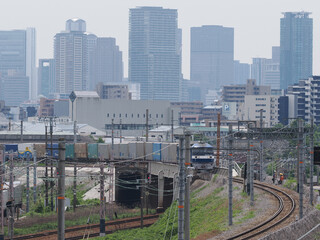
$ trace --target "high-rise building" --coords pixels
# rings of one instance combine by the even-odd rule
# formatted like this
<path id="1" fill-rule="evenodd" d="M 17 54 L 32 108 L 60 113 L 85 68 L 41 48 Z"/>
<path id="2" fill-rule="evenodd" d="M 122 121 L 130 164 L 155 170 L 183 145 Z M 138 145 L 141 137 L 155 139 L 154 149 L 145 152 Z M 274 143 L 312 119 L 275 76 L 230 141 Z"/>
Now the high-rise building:
<path id="1" fill-rule="evenodd" d="M 54 59 L 39 59 L 38 74 L 38 84 L 39 94 L 40 94 L 48 98 L 52 98 L 55 92 L 55 63 Z"/>
<path id="2" fill-rule="evenodd" d="M 87 90 L 89 83 L 88 84 L 89 68 L 89 55 L 88 46 L 92 39 L 91 34 L 86 34 L 86 28 L 85 21 L 81 19 L 69 19 L 66 23 L 66 31 L 56 34 L 54 40 L 54 55 L 56 71 L 56 92 L 62 96 L 68 96 L 72 91 L 76 91 Z"/>
<path id="3" fill-rule="evenodd" d="M 286 89 L 290 85 L 297 83 L 302 79 L 306 79 L 312 75 L 313 47 L 313 19 L 309 18 L 310 12 L 285 12 L 283 18 L 281 18 L 280 47 L 280 85 L 281 89 Z"/>
<path id="4" fill-rule="evenodd" d="M 96 41 L 95 47 L 93 51 L 92 74 L 92 84 L 91 89 L 95 89 L 95 88 L 98 83 L 119 82 L 123 81 L 123 68 L 122 53 L 119 49 L 119 46 L 116 45 L 116 38 L 98 37 Z"/>
<path id="5" fill-rule="evenodd" d="M 250 64 L 246 63 L 242 63 L 238 60 L 235 60 L 234 63 L 234 83 L 237 84 L 242 84 L 246 83 L 247 79 L 250 79 Z"/>
<path id="6" fill-rule="evenodd" d="M 177 23 L 177 9 L 165 9 L 161 7 L 139 7 L 130 10 L 129 45 L 129 81 L 139 83 L 141 88 L 141 99 L 169 100 L 178 101 L 179 99 L 181 75 L 181 31 L 179 31 Z"/>
<path id="7" fill-rule="evenodd" d="M 191 49 L 190 78 L 191 82 L 199 82 L 202 91 L 201 95 L 204 97 L 208 90 L 219 90 L 222 85 L 234 84 L 234 29 L 221 26 L 213 26 L 191 27 Z"/>
<path id="8" fill-rule="evenodd" d="M 6 76 L 2 78 L 1 79 L 1 86 L 0 95 L 2 100 L 5 100 L 5 104 L 8 106 L 18 106 L 25 101 L 29 99 L 29 78 L 25 76 L 21 75 L 14 75 L 10 76 Z"/>
<path id="9" fill-rule="evenodd" d="M 280 52 L 279 47 L 272 47 L 272 59 L 262 58 L 253 58 L 253 62 L 251 66 L 251 78 L 256 80 L 258 84 L 259 85 L 263 85 L 270 86 L 272 90 L 273 89 L 280 89 Z"/>
<path id="10" fill-rule="evenodd" d="M 37 96 L 37 85 L 35 57 L 35 38 L 36 32 L 34 28 L 28 28 L 24 30 L 0 31 L 0 78 L 5 79 L 3 78 L 9 77 L 6 79 L 13 79 L 24 78 L 24 81 L 18 81 L 15 83 L 22 83 L 25 88 L 25 77 L 29 78 L 28 79 L 28 89 L 23 90 L 28 93 L 27 99 L 35 99 Z"/>

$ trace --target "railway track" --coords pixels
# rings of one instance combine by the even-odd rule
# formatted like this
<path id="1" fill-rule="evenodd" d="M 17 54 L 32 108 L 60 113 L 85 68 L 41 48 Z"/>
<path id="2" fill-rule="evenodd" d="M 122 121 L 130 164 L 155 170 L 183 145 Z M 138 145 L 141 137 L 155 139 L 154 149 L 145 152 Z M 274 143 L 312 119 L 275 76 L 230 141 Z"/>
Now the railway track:
<path id="1" fill-rule="evenodd" d="M 100 226 L 99 224 L 89 224 L 75 227 L 67 228 L 65 231 L 65 240 L 75 240 L 80 239 L 99 236 Z M 131 217 L 133 218 L 128 218 L 110 221 L 106 222 L 106 228 L 107 226 L 106 234 L 109 234 L 118 230 L 137 228 L 140 227 L 140 217 Z M 57 231 L 47 231 L 44 232 L 33 234 L 18 236 L 13 238 L 13 240 L 19 240 L 32 239 L 41 240 L 43 239 L 48 240 L 53 239 L 57 239 Z M 152 215 L 148 215 L 144 217 L 144 226 L 149 226 L 153 224 L 158 218 L 160 214 L 156 214 Z M 5 239 L 8 240 L 10 239 Z"/>
<path id="2" fill-rule="evenodd" d="M 227 240 L 238 239 L 251 239 L 260 235 L 275 227 L 284 221 L 291 216 L 295 209 L 295 201 L 290 195 L 283 191 L 277 188 L 267 185 L 260 183 L 254 182 L 254 186 L 273 195 L 277 200 L 279 204 L 279 207 L 275 213 L 267 220 L 259 224 L 253 228 L 240 233 L 229 238 Z M 234 183 L 235 182 L 243 184 L 243 180 L 239 179 L 234 179 Z"/>

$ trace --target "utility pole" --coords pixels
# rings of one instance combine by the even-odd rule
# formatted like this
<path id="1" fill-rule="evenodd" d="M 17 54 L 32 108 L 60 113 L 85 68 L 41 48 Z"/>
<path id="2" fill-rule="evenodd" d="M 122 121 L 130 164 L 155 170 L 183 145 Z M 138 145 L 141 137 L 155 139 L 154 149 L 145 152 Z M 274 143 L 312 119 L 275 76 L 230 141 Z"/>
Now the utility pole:
<path id="1" fill-rule="evenodd" d="M 143 223 L 143 215 L 144 199 L 144 185 L 145 177 L 144 179 L 144 174 L 142 171 L 142 179 L 140 181 L 140 228 L 142 229 L 144 224 Z"/>
<path id="2" fill-rule="evenodd" d="M 30 201 L 29 197 L 30 191 L 29 192 L 30 187 L 29 183 L 30 179 L 30 167 L 29 169 L 30 157 L 28 152 L 26 158 L 27 165 L 26 172 L 27 170 L 26 185 L 26 211 L 28 214 L 29 210 L 29 199 Z"/>
<path id="3" fill-rule="evenodd" d="M 33 200 L 34 204 L 36 204 L 37 192 L 37 164 L 36 166 L 37 162 L 37 153 L 35 149 L 33 151 L 33 164 L 34 162 L 33 171 L 33 178 L 34 176 L 33 183 Z"/>
<path id="4" fill-rule="evenodd" d="M 114 119 L 112 119 L 111 129 L 112 127 L 111 132 L 111 136 L 112 140 L 111 138 L 112 142 L 112 154 L 113 156 L 114 142 Z"/>
<path id="5" fill-rule="evenodd" d="M 59 151 L 58 172 L 58 192 L 57 196 L 58 208 L 58 240 L 64 240 L 65 238 L 65 187 L 65 144 L 64 139 L 59 139 Z"/>
<path id="6" fill-rule="evenodd" d="M 185 240 L 189 240 L 190 238 L 190 185 L 191 179 L 190 170 L 191 164 L 190 157 L 191 159 L 190 144 L 190 138 L 191 136 L 189 132 L 186 132 L 185 135 L 185 165 L 187 169 L 187 174 L 185 188 L 185 206 L 184 210 L 185 218 Z"/>
<path id="7" fill-rule="evenodd" d="M 184 240 L 184 205 L 185 185 L 185 165 L 184 154 L 185 138 L 184 136 L 180 136 L 179 143 L 179 191 L 179 195 L 178 214 L 178 240 Z"/>
<path id="8" fill-rule="evenodd" d="M 46 208 L 49 204 L 48 197 L 49 199 L 48 192 L 48 156 L 46 156 L 45 163 L 45 206 Z M 45 126 L 45 145 L 46 151 L 47 153 L 48 145 L 47 126 Z"/>
<path id="9" fill-rule="evenodd" d="M 50 173 L 51 177 L 50 178 L 50 199 L 51 211 L 55 210 L 54 209 L 53 198 L 53 167 L 53 117 L 50 117 L 50 133 L 51 149 L 51 155 L 50 168 L 51 166 Z"/>
<path id="10" fill-rule="evenodd" d="M 171 113 L 171 141 L 173 144 L 174 140 L 174 118 L 173 114 L 174 112 L 172 108 Z"/>
<path id="11" fill-rule="evenodd" d="M 228 168 L 229 186 L 228 193 L 229 193 L 228 200 L 229 206 L 228 210 L 229 224 L 230 227 L 233 223 L 233 218 L 232 220 L 233 212 L 232 198 L 233 196 L 233 183 L 232 185 L 233 178 L 232 174 L 233 170 L 233 165 L 232 150 L 233 140 L 233 136 L 231 136 L 232 132 L 232 126 L 230 123 L 229 128 L 229 139 L 228 143 L 229 153 L 229 161 Z"/>
<path id="12" fill-rule="evenodd" d="M 4 240 L 4 206 L 3 195 L 4 177 L 3 177 L 5 173 L 4 172 L 4 154 L 3 150 L 0 150 L 0 198 L 1 216 L 1 229 L 0 240 Z"/>
<path id="13" fill-rule="evenodd" d="M 122 143 L 122 119 L 120 119 L 120 143 Z"/>
<path id="14" fill-rule="evenodd" d="M 77 196 L 76 197 L 77 189 L 77 169 L 76 158 L 75 160 L 74 169 L 74 173 L 73 190 L 73 211 L 75 212 L 76 210 Z M 77 142 L 76 133 L 76 129 L 77 123 L 78 122 L 74 121 L 74 148 L 75 150 L 75 145 Z M 75 155 L 74 153 L 74 157 L 75 159 Z"/>
<path id="15" fill-rule="evenodd" d="M 311 118 L 311 123 L 310 140 L 310 204 L 313 205 L 313 183 L 314 165 L 314 119 L 312 115 Z"/>
<path id="16" fill-rule="evenodd" d="M 148 133 L 149 135 L 148 129 L 149 131 L 148 120 L 149 111 L 147 108 L 146 110 L 146 142 L 148 142 Z"/>
<path id="17" fill-rule="evenodd" d="M 104 170 L 103 159 L 104 158 L 100 157 L 100 236 L 105 236 L 105 203 L 104 186 Z"/>
<path id="18" fill-rule="evenodd" d="M 21 128 L 20 137 L 20 141 L 23 142 L 23 120 L 21 120 Z"/>
<path id="19" fill-rule="evenodd" d="M 249 159 L 250 165 L 250 205 L 253 206 L 254 204 L 254 191 L 253 184 L 254 174 L 253 167 L 254 169 L 253 163 L 254 159 L 252 159 L 251 149 L 255 146 L 250 143 Z"/>
<path id="20" fill-rule="evenodd" d="M 302 219 L 303 217 L 303 173 L 304 167 L 303 150 L 303 137 L 304 139 L 303 130 L 304 130 L 303 121 L 302 119 L 299 119 L 298 123 L 299 125 L 299 218 Z"/>
<path id="21" fill-rule="evenodd" d="M 247 161 L 246 178 L 246 189 L 245 189 L 248 195 L 250 194 L 250 188 L 251 190 L 250 185 L 250 144 L 249 135 L 247 138 Z M 248 132 L 249 130 L 249 124 L 248 126 Z"/>
<path id="22" fill-rule="evenodd" d="M 14 185 L 13 180 L 14 182 L 13 175 L 13 155 L 12 150 L 9 155 L 10 161 L 10 177 L 9 190 L 10 208 L 9 227 L 8 225 L 9 229 L 8 234 L 10 239 L 13 239 L 14 233 L 14 203 L 15 205 L 14 198 Z"/>
<path id="23" fill-rule="evenodd" d="M 260 131 L 261 135 L 260 140 L 260 174 L 259 179 L 262 183 L 263 179 L 263 168 L 264 170 L 263 165 L 263 139 L 262 135 L 263 129 L 263 109 L 261 109 L 260 112 Z"/>
<path id="24" fill-rule="evenodd" d="M 221 125 L 220 118 L 221 120 L 220 112 L 218 113 L 217 124 L 217 154 L 216 163 L 216 167 L 219 167 L 220 151 L 220 123 Z"/>

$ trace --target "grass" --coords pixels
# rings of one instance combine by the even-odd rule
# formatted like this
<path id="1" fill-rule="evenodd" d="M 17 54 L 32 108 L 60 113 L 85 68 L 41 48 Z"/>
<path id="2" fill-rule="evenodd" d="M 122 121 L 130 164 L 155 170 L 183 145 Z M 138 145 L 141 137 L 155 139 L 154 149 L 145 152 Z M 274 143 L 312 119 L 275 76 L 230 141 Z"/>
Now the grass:
<path id="1" fill-rule="evenodd" d="M 194 198 L 198 193 L 207 187 L 207 185 L 202 187 L 193 193 L 190 203 L 190 238 L 195 238 L 201 236 L 207 236 L 208 233 L 219 233 L 228 229 L 228 199 L 220 194 L 225 189 L 222 187 L 217 188 L 206 197 L 198 198 Z M 178 213 L 177 202 L 174 202 L 159 219 L 156 223 L 149 227 L 142 229 L 136 229 L 119 231 L 104 237 L 94 238 L 97 240 L 116 240 L 120 239 L 141 240 L 147 240 L 151 239 L 155 240 L 170 239 L 178 239 Z M 242 212 L 242 208 L 245 198 L 239 199 L 241 200 L 234 199 L 233 206 L 233 217 L 239 216 Z M 254 211 L 250 211 L 241 218 L 236 224 L 239 224 L 255 216 Z"/>
<path id="2" fill-rule="evenodd" d="M 286 179 L 284 183 L 284 187 L 289 188 L 287 189 L 295 190 L 297 185 L 297 180 L 294 178 L 290 178 Z"/>

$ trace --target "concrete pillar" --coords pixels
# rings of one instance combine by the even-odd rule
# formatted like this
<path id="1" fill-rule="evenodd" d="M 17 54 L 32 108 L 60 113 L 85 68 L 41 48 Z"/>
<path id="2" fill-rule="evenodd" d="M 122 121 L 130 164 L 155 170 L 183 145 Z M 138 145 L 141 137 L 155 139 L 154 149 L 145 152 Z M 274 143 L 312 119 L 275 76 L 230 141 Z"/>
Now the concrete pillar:
<path id="1" fill-rule="evenodd" d="M 163 205 L 164 189 L 164 173 L 163 171 L 159 171 L 158 176 L 158 203 L 157 212 L 160 213 L 164 211 Z"/>

